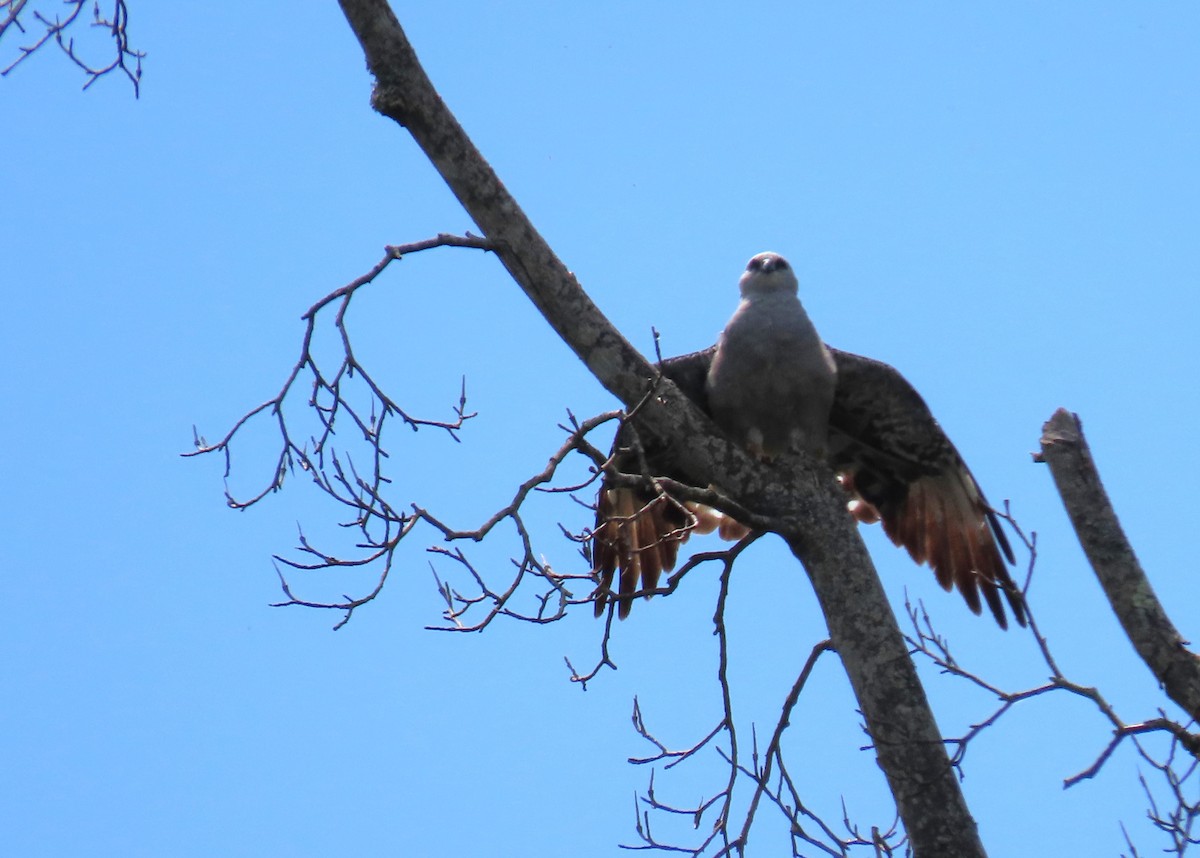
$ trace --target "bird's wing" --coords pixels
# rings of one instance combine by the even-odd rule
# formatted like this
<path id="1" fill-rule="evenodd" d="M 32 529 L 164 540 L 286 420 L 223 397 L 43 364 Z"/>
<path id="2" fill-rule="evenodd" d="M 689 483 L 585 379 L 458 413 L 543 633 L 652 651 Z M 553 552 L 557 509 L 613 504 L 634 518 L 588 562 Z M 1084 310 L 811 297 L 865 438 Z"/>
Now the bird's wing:
<path id="1" fill-rule="evenodd" d="M 662 572 L 673 570 L 680 546 L 694 530 L 704 534 L 718 529 L 724 539 L 740 539 L 749 529 L 705 506 L 680 502 L 666 494 L 658 494 L 647 488 L 618 487 L 610 476 L 604 477 L 599 492 L 592 543 L 593 567 L 600 580 L 594 603 L 597 616 L 602 613 L 610 597 L 616 595 L 621 619 L 630 612 L 634 592 L 656 589 Z M 611 455 L 615 469 L 624 474 L 643 474 L 643 460 L 647 476 L 664 477 L 686 482 L 674 458 L 675 445 L 663 443 L 648 433 L 637 433 L 635 427 L 624 422 L 616 434 Z M 703 351 L 669 359 L 660 364 L 660 371 L 704 410 L 708 410 L 705 383 L 715 347 Z M 618 588 L 613 590 L 613 582 L 619 570 Z M 640 445 L 640 454 L 634 445 L 635 439 Z"/>
<path id="2" fill-rule="evenodd" d="M 918 393 L 892 366 L 854 354 L 831 349 L 838 368 L 838 384 L 830 421 L 830 463 L 854 498 L 850 508 L 861 521 L 881 520 L 886 534 L 898 545 L 906 548 L 916 563 L 928 563 L 945 590 L 956 586 L 974 613 L 981 612 L 980 593 L 1001 628 L 1008 626 L 1000 591 L 1004 593 L 1017 622 L 1025 626 L 1024 602 L 1006 566 L 1014 561 L 1012 550 L 995 515 L 967 466 Z"/>
<path id="3" fill-rule="evenodd" d="M 882 521 L 885 532 L 919 563 L 928 563 L 944 588 L 957 587 L 975 614 L 982 610 L 981 594 L 1001 627 L 1008 627 L 1001 589 L 1018 624 L 1025 625 L 1024 603 L 1004 561 L 1013 562 L 1012 550 L 973 476 L 919 395 L 898 372 L 887 364 L 831 348 L 839 375 L 830 420 L 829 461 L 853 496 L 851 508 L 860 522 Z M 703 532 L 718 527 L 725 538 L 741 538 L 747 529 L 711 510 L 679 503 L 646 490 L 623 488 L 606 479 L 600 488 L 592 558 L 601 583 L 596 598 L 596 613 L 602 612 L 619 569 L 619 614 L 628 615 L 634 592 L 656 587 L 662 571 L 674 568 L 679 545 L 694 529 Z M 661 371 L 707 413 L 704 381 L 716 347 L 663 361 Z M 656 443 L 647 433 L 641 433 L 645 463 L 652 475 L 683 479 L 669 445 Z M 615 465 L 623 473 L 641 473 L 640 459 L 628 448 L 632 430 L 621 428 L 614 444 Z"/>

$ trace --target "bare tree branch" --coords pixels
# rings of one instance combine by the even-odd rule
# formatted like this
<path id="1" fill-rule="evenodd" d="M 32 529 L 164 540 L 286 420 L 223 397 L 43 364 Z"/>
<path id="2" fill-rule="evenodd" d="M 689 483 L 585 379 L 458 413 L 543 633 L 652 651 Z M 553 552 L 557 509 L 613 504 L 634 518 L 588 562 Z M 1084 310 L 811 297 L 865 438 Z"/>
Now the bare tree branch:
<path id="1" fill-rule="evenodd" d="M 1150 765 L 1166 783 L 1172 804 L 1162 809 L 1144 775 L 1139 774 L 1139 781 L 1147 797 L 1149 805 L 1148 817 L 1155 826 L 1170 838 L 1171 844 L 1170 852 L 1182 856 L 1190 845 L 1200 845 L 1200 839 L 1195 832 L 1200 815 L 1200 765 L 1194 759 L 1185 770 L 1180 771 L 1176 764 L 1175 757 L 1178 744 L 1173 740 L 1164 758 L 1160 760 L 1148 753 L 1141 743 L 1137 742 L 1138 749 L 1144 761 Z M 1127 842 L 1135 857 L 1137 853 L 1126 833 Z"/>
<path id="2" fill-rule="evenodd" d="M 785 761 L 783 739 L 795 707 L 820 656 L 833 650 L 829 640 L 814 645 L 783 703 L 781 713 L 765 752 L 760 751 L 757 730 L 751 725 L 752 738 L 749 762 L 738 738 L 740 732 L 733 714 L 732 695 L 727 673 L 728 646 L 723 600 L 719 600 L 714 621 L 719 639 L 718 681 L 722 700 L 722 717 L 702 739 L 688 747 L 673 750 L 646 726 L 640 703 L 635 698 L 633 717 L 635 731 L 656 749 L 652 755 L 629 759 L 634 765 L 661 764 L 665 773 L 694 758 L 705 749 L 712 748 L 730 768 L 726 780 L 716 793 L 683 807 L 658 797 L 654 770 L 635 826 L 642 843 L 624 849 L 669 851 L 714 858 L 745 854 L 763 797 L 780 813 L 787 825 L 794 857 L 810 853 L 808 847 L 830 857 L 854 854 L 894 855 L 907 840 L 900 830 L 898 817 L 885 830 L 873 825 L 868 831 L 851 821 L 843 800 L 841 824 L 844 834 L 809 808 Z M 692 820 L 692 827 L 702 832 L 701 840 L 690 846 L 668 841 L 653 831 L 652 813 Z M 733 818 L 734 794 L 739 777 L 754 783 L 754 792 L 739 822 Z M 736 552 L 723 558 L 722 592 L 726 594 Z M 682 779 L 686 789 L 695 790 L 695 776 Z M 711 810 L 717 811 L 707 826 L 702 825 Z"/>
<path id="3" fill-rule="evenodd" d="M 446 578 L 432 568 L 448 631 L 480 631 L 500 616 L 542 624 L 562 619 L 569 607 L 596 599 L 567 589 L 575 579 L 596 583 L 593 574 L 558 573 L 536 551 L 522 509 L 532 492 L 570 492 L 587 487 L 602 474 L 615 485 L 637 485 L 661 502 L 701 501 L 758 530 L 729 551 L 695 555 L 662 586 L 633 596 L 673 592 L 687 572 L 711 560 L 724 562 L 715 617 L 722 718 L 702 739 L 684 750 L 673 750 L 649 733 L 635 699 L 634 727 L 657 751 L 632 763 L 661 763 L 666 771 L 711 747 L 729 766 L 716 793 L 685 808 L 656 797 L 653 770 L 636 826 L 643 848 L 718 856 L 742 854 L 763 798 L 788 820 L 794 856 L 808 847 L 836 856 L 858 846 L 888 856 L 905 847 L 919 855 L 983 855 L 983 849 L 954 777 L 970 742 L 1022 701 L 1060 690 L 1090 700 L 1112 727 L 1111 736 L 1089 767 L 1065 780 L 1068 787 L 1097 775 L 1127 738 L 1169 787 L 1165 803 L 1142 778 L 1154 824 L 1170 836 L 1177 855 L 1196 842 L 1192 833 L 1198 805 L 1184 791 L 1196 768 L 1177 765 L 1176 749 L 1200 758 L 1200 737 L 1164 714 L 1134 724 L 1122 720 L 1098 689 L 1071 681 L 1060 671 L 1031 613 L 1028 622 L 1052 675 L 1049 681 L 1020 691 L 1006 692 L 959 665 L 924 613 L 910 607 L 912 646 L 943 670 L 996 695 L 1001 705 L 958 739 L 942 740 L 873 569 L 828 469 L 803 457 L 786 462 L 787 484 L 727 440 L 616 332 L 525 217 L 433 90 L 395 18 L 382 0 L 341 0 L 376 78 L 374 108 L 407 127 L 487 237 L 447 235 L 392 248 L 369 271 L 314 303 L 302 316 L 307 325 L 300 357 L 278 395 L 244 415 L 220 441 L 210 445 L 197 435 L 195 454 L 223 452 L 229 477 L 232 440 L 258 414 L 274 418 L 283 444 L 268 483 L 248 500 L 228 495 L 230 507 L 245 509 L 279 488 L 296 467 L 308 472 L 321 490 L 354 512 L 350 526 L 363 534 L 350 559 L 316 549 L 300 532 L 301 561 L 277 557 L 277 566 L 309 571 L 377 566 L 383 569 L 369 593 L 324 602 L 298 598 L 281 570 L 284 604 L 340 610 L 339 627 L 383 590 L 401 540 L 423 521 L 448 543 L 428 549 L 458 573 Z M 453 422 L 410 417 L 357 361 L 345 319 L 352 297 L 404 254 L 442 246 L 490 249 L 569 346 L 627 407 L 580 423 L 571 415 L 567 439 L 545 466 L 518 487 L 510 502 L 473 530 L 456 527 L 416 503 L 397 509 L 385 497 L 383 427 L 392 415 L 414 428 L 435 425 L 455 437 L 466 419 L 465 386 Z M 729 640 L 723 616 L 734 558 L 764 531 L 781 535 L 812 578 L 830 629 L 830 639 L 814 647 L 785 701 L 763 757 L 753 724 L 749 744 L 736 724 L 727 668 Z M 781 742 L 797 701 L 820 654 L 839 652 L 898 808 L 898 818 L 888 828 L 856 826 L 842 806 L 846 837 L 807 808 L 785 762 Z M 1194 672 L 1198 667 L 1154 598 L 1113 516 L 1100 557 L 1117 556 L 1115 610 L 1122 597 L 1134 611 L 1129 636 L 1155 631 L 1142 656 L 1171 689 L 1155 660 L 1165 648 Z M 623 448 L 638 453 L 642 472 L 624 474 L 587 439 L 591 431 L 615 418 L 627 423 L 636 413 L 640 429 L 657 441 L 687 438 L 680 455 L 682 479 L 722 489 L 700 489 L 652 474 L 637 438 Z M 457 543 L 481 541 L 507 521 L 519 544 L 512 578 L 497 588 Z M 1072 502 L 1054 460 L 1074 454 L 1091 464 L 1078 424 L 1054 425 L 1061 412 L 1047 426 L 1042 445 L 1069 510 Z M 321 426 L 308 444 L 293 442 L 283 406 L 297 379 L 312 375 L 309 402 Z M 696 847 L 665 843 L 651 831 L 651 811 L 711 824 Z M 315 326 L 322 313 L 333 318 L 344 356 L 332 375 L 321 370 L 311 350 Z M 371 464 L 363 469 L 331 441 L 339 415 L 370 449 Z M 581 687 L 612 662 L 608 647 L 614 627 L 610 606 L 595 667 L 583 675 L 567 664 Z M 590 461 L 589 478 L 564 486 L 555 477 L 572 452 Z M 735 789 L 743 776 L 755 785 L 739 829 L 732 819 Z M 0 0 L 0 33 L 18 22 L 27 0 Z M 370 413 L 347 398 L 345 386 L 355 376 L 370 396 Z M 515 601 L 530 580 L 543 587 L 531 609 Z M 76 4 L 72 18 L 54 23 L 32 52 L 70 25 L 80 10 Z M 1081 494 L 1086 509 L 1112 513 L 1091 467 L 1103 503 Z M 1169 738 L 1171 751 L 1161 760 L 1145 749 Z M 1186 694 L 1200 686 L 1177 669 L 1175 677 Z M 96 72 L 78 60 L 70 44 L 63 49 L 95 78 L 117 66 Z M 587 550 L 589 535 L 562 530 Z M 1103 584 L 1106 577 L 1091 548 L 1088 552 Z M 1028 538 L 1031 575 L 1037 545 Z"/>
<path id="4" fill-rule="evenodd" d="M 466 411 L 465 381 L 452 420 L 431 420 L 410 415 L 383 390 L 355 357 L 345 315 L 356 292 L 374 280 L 388 265 L 408 254 L 446 246 L 487 250 L 489 242 L 476 236 L 444 235 L 386 249 L 384 258 L 366 273 L 314 303 L 302 316 L 306 324 L 299 357 L 276 395 L 244 414 L 220 440 L 211 444 L 194 429 L 194 449 L 184 457 L 218 453 L 224 456 L 227 506 L 244 511 L 283 487 L 285 479 L 298 470 L 308 476 L 319 490 L 350 512 L 351 518 L 341 526 L 359 531 L 361 539 L 355 547 L 360 556 L 347 558 L 317 549 L 300 530 L 298 550 L 305 561 L 276 556 L 276 568 L 286 600 L 277 604 L 339 610 L 344 615 L 334 628 L 343 626 L 357 608 L 373 600 L 381 591 L 391 570 L 396 548 L 423 518 L 394 507 L 383 495 L 391 480 L 384 470 L 388 455 L 383 442 L 386 427 L 394 416 L 414 430 L 428 427 L 444 431 L 457 441 L 460 428 L 475 415 Z M 267 481 L 246 497 L 228 488 L 236 439 L 259 416 L 274 422 L 278 435 L 279 448 Z M 369 567 L 382 566 L 375 586 L 365 596 L 346 596 L 334 602 L 297 598 L 279 567 L 308 571 Z M 340 362 L 329 372 L 314 353 L 313 342 L 322 313 L 333 308 L 333 324 L 343 348 Z M 317 432 L 301 434 L 289 419 L 287 403 L 302 378 L 308 380 L 307 417 L 316 416 Z M 360 471 L 345 444 L 361 438 L 370 467 Z M 348 420 L 352 431 L 339 448 L 334 444 L 337 431 Z M 365 387 L 370 405 L 358 405 L 350 392 L 360 395 Z"/>
<path id="5" fill-rule="evenodd" d="M 74 38 L 65 36 L 66 31 L 73 26 L 90 0 L 62 0 L 61 5 L 69 7 L 64 18 L 56 14 L 51 17 L 39 10 L 33 10 L 33 17 L 42 32 L 32 43 L 19 47 L 17 57 L 0 71 L 0 76 L 6 76 L 24 61 L 53 40 L 67 57 L 88 76 L 83 88 L 87 89 L 100 78 L 119 68 L 133 85 L 136 98 L 140 93 L 140 83 L 145 53 L 130 47 L 127 32 L 128 12 L 125 0 L 113 0 L 111 17 L 104 17 L 98 0 L 93 0 L 92 29 L 108 30 L 116 55 L 105 65 L 94 65 L 82 56 Z M 27 32 L 21 20 L 22 14 L 28 11 L 28 0 L 0 0 L 0 41 L 10 28 L 21 33 Z"/>
<path id="6" fill-rule="evenodd" d="M 920 854 L 983 855 L 983 848 L 944 749 L 933 716 L 881 586 L 861 540 L 844 508 L 844 500 L 827 468 L 797 458 L 795 483 L 782 486 L 771 472 L 713 430 L 712 424 L 668 383 L 642 411 L 643 425 L 663 438 L 687 439 L 683 465 L 699 486 L 714 482 L 754 511 L 786 511 L 779 531 L 808 571 L 830 627 L 830 635 L 841 656 L 915 850 Z M 375 80 L 374 108 L 406 127 L 486 237 L 496 242 L 498 258 L 550 324 L 605 386 L 630 408 L 642 398 L 655 372 L 600 312 L 535 229 L 443 103 L 420 64 L 395 16 L 385 0 L 341 0 L 341 6 L 364 51 Z"/>
<path id="7" fill-rule="evenodd" d="M 1186 642 L 1174 626 L 1156 595 L 1122 529 L 1100 479 L 1077 416 L 1060 408 L 1043 427 L 1041 460 L 1048 464 L 1077 536 L 1106 595 L 1125 632 L 1143 660 L 1171 698 L 1195 720 L 1200 720 L 1200 658 L 1186 648 Z"/>
<path id="8" fill-rule="evenodd" d="M 1160 708 L 1157 717 L 1133 724 L 1122 718 L 1098 688 L 1072 681 L 1061 670 L 1030 606 L 1026 604 L 1029 627 L 1051 676 L 1047 682 L 1015 692 L 1002 690 L 959 662 L 951 655 L 948 641 L 934 631 L 931 619 L 920 602 L 915 607 L 906 600 L 906 607 L 913 630 L 908 640 L 914 652 L 929 658 L 943 673 L 965 680 L 996 696 L 1002 702 L 988 717 L 970 725 L 965 735 L 946 740 L 956 750 L 951 760 L 959 767 L 970 744 L 1011 710 L 1025 701 L 1060 690 L 1091 702 L 1111 727 L 1111 737 L 1089 766 L 1064 780 L 1064 788 L 1070 788 L 1098 775 L 1121 745 L 1128 739 L 1147 763 L 1162 776 L 1168 801 L 1162 805 L 1144 776 L 1138 776 L 1149 803 L 1149 819 L 1172 840 L 1169 852 L 1181 856 L 1192 841 L 1192 830 L 1200 810 L 1200 795 L 1191 800 L 1184 794 L 1190 780 L 1192 790 L 1196 793 L 1196 773 L 1200 765 L 1200 733 L 1189 732 L 1189 726 L 1170 720 Z M 1037 555 L 1036 534 L 1026 534 L 1006 504 L 1002 515 L 1030 553 L 1030 561 L 1023 593 L 1028 591 L 1033 579 Z M 1148 752 L 1142 740 L 1150 736 L 1169 736 L 1169 750 L 1163 759 L 1157 759 Z M 1132 856 L 1139 855 L 1123 825 L 1123 834 Z M 1192 759 L 1181 761 L 1176 759 L 1178 749 L 1186 751 Z"/>

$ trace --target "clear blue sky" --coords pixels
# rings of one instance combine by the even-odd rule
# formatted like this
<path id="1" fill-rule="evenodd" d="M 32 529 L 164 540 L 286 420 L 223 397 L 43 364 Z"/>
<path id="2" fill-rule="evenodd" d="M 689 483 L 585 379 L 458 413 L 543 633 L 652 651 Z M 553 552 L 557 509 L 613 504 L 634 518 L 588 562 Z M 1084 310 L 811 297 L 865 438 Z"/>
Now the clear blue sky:
<path id="1" fill-rule="evenodd" d="M 9 855 L 610 855 L 634 840 L 632 807 L 649 774 L 624 758 L 646 752 L 627 720 L 635 693 L 651 726 L 674 747 L 695 742 L 719 718 L 711 622 L 714 574 L 695 574 L 675 597 L 637 606 L 612 643 L 617 664 L 584 691 L 569 683 L 562 656 L 590 665 L 601 630 L 586 610 L 549 629 L 502 622 L 482 636 L 423 631 L 440 616 L 423 533 L 414 535 L 382 597 L 336 634 L 331 613 L 267 607 L 280 594 L 269 556 L 295 545 L 297 521 L 322 534 L 335 513 L 299 480 L 247 514 L 224 509 L 221 462 L 181 459 L 195 423 L 210 439 L 278 389 L 299 350 L 303 309 L 375 264 L 384 246 L 473 227 L 403 130 L 370 112 L 363 58 L 335 4 L 252 3 L 237 16 L 132 0 L 130 36 L 148 55 L 141 100 L 117 77 L 80 92 L 81 76 L 64 58 L 46 51 L 0 82 L 5 149 L 0 176 L 7 217 L 0 247 L 4 552 L 0 561 L 0 830 Z M 1100 686 L 1130 721 L 1153 717 L 1161 700 L 1098 593 L 1044 468 L 1030 463 L 1043 421 L 1060 405 L 1079 411 L 1124 525 L 1185 635 L 1200 636 L 1188 495 L 1200 466 L 1195 354 L 1200 298 L 1200 7 L 1184 3 L 718 5 L 462 3 L 396 5 L 433 82 L 531 217 L 609 317 L 643 350 L 656 326 L 669 354 L 709 345 L 734 307 L 737 275 L 752 253 L 775 249 L 793 260 L 810 313 L 829 343 L 894 363 L 921 389 L 995 503 L 1006 498 L 1041 542 L 1033 605 L 1066 672 Z M 401 403 L 431 417 L 448 416 L 464 374 L 477 417 L 458 446 L 431 432 L 394 435 L 396 501 L 422 503 L 463 528 L 479 525 L 558 445 L 566 408 L 583 417 L 615 406 L 488 257 L 445 249 L 402 262 L 357 299 L 352 324 L 362 356 Z M 1145 855 L 1165 845 L 1146 822 L 1134 755 L 1121 750 L 1097 779 L 1064 792 L 1061 781 L 1089 765 L 1109 738 L 1105 723 L 1084 702 L 1051 697 L 1025 704 L 972 747 L 964 786 L 992 855 L 1118 855 L 1123 821 Z M 824 630 L 805 576 L 770 539 L 743 557 L 730 606 L 738 718 L 769 730 L 796 669 Z M 829 658 L 796 715 L 790 756 L 816 809 L 840 819 L 840 795 L 865 825 L 891 822 L 839 665 Z M 973 616 L 875 531 L 868 542 L 896 606 L 907 591 L 926 602 L 960 658 L 1013 690 L 1045 678 L 1030 638 Z M 991 700 L 926 671 L 940 724 L 952 736 L 992 711 Z M 542 552 L 560 569 L 581 566 L 556 525 L 582 528 L 588 513 L 560 497 L 533 516 Z M 685 805 L 717 791 L 721 769 L 713 754 L 655 780 L 661 798 Z M 245 490 L 269 473 L 265 430 L 236 459 L 232 488 Z M 296 581 L 306 596 L 365 592 L 370 577 Z M 765 811 L 751 854 L 779 854 L 778 826 Z M 503 576 L 512 544 L 476 549 L 478 563 Z"/>

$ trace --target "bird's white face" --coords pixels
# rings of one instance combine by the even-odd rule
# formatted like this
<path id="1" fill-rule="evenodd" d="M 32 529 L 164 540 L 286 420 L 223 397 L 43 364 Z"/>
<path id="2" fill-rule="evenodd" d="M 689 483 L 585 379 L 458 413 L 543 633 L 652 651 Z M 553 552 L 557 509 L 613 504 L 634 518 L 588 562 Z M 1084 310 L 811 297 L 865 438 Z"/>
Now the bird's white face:
<path id="1" fill-rule="evenodd" d="M 739 283 L 740 290 L 743 297 L 747 298 L 757 295 L 777 293 L 794 294 L 798 293 L 798 281 L 790 265 L 784 257 L 774 252 L 762 252 L 751 258 Z"/>

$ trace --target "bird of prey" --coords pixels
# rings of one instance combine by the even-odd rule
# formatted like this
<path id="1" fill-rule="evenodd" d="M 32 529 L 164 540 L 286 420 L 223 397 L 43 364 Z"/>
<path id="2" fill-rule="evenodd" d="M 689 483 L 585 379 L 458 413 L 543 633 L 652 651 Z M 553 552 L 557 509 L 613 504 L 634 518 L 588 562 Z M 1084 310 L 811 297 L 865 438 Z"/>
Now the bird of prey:
<path id="1" fill-rule="evenodd" d="M 773 457 L 788 451 L 804 450 L 817 457 L 825 454 L 829 417 L 834 395 L 836 370 L 833 360 L 798 299 L 798 281 L 787 260 L 775 253 L 760 253 L 751 259 L 739 282 L 741 301 L 719 339 L 705 382 L 708 408 L 715 422 L 729 435 L 759 457 Z"/>
<path id="2" fill-rule="evenodd" d="M 781 256 L 761 253 L 752 259 L 741 282 L 743 301 L 715 347 L 663 361 L 659 369 L 733 438 L 764 458 L 795 448 L 825 457 L 847 491 L 849 511 L 862 523 L 881 521 L 886 534 L 918 563 L 927 563 L 944 589 L 957 588 L 973 612 L 979 614 L 984 600 L 1001 628 L 1008 628 L 1002 592 L 1018 624 L 1026 625 L 1023 600 L 1004 562 L 1014 563 L 1012 550 L 978 484 L 916 390 L 890 365 L 822 345 L 796 297 L 795 277 Z M 602 613 L 610 597 L 616 596 L 619 617 L 627 616 L 635 593 L 656 588 L 662 572 L 673 570 L 680 546 L 694 530 L 703 534 L 717 528 L 725 539 L 739 539 L 748 528 L 715 512 L 646 489 L 620 487 L 607 477 L 600 487 L 592 546 L 594 569 L 600 581 L 595 597 L 596 614 Z M 617 471 L 667 477 L 686 483 L 672 445 L 636 429 L 636 419 L 621 426 L 614 441 L 613 460 Z M 774 360 L 770 355 L 771 343 L 790 344 Z M 772 307 L 766 322 L 757 310 Z"/>

